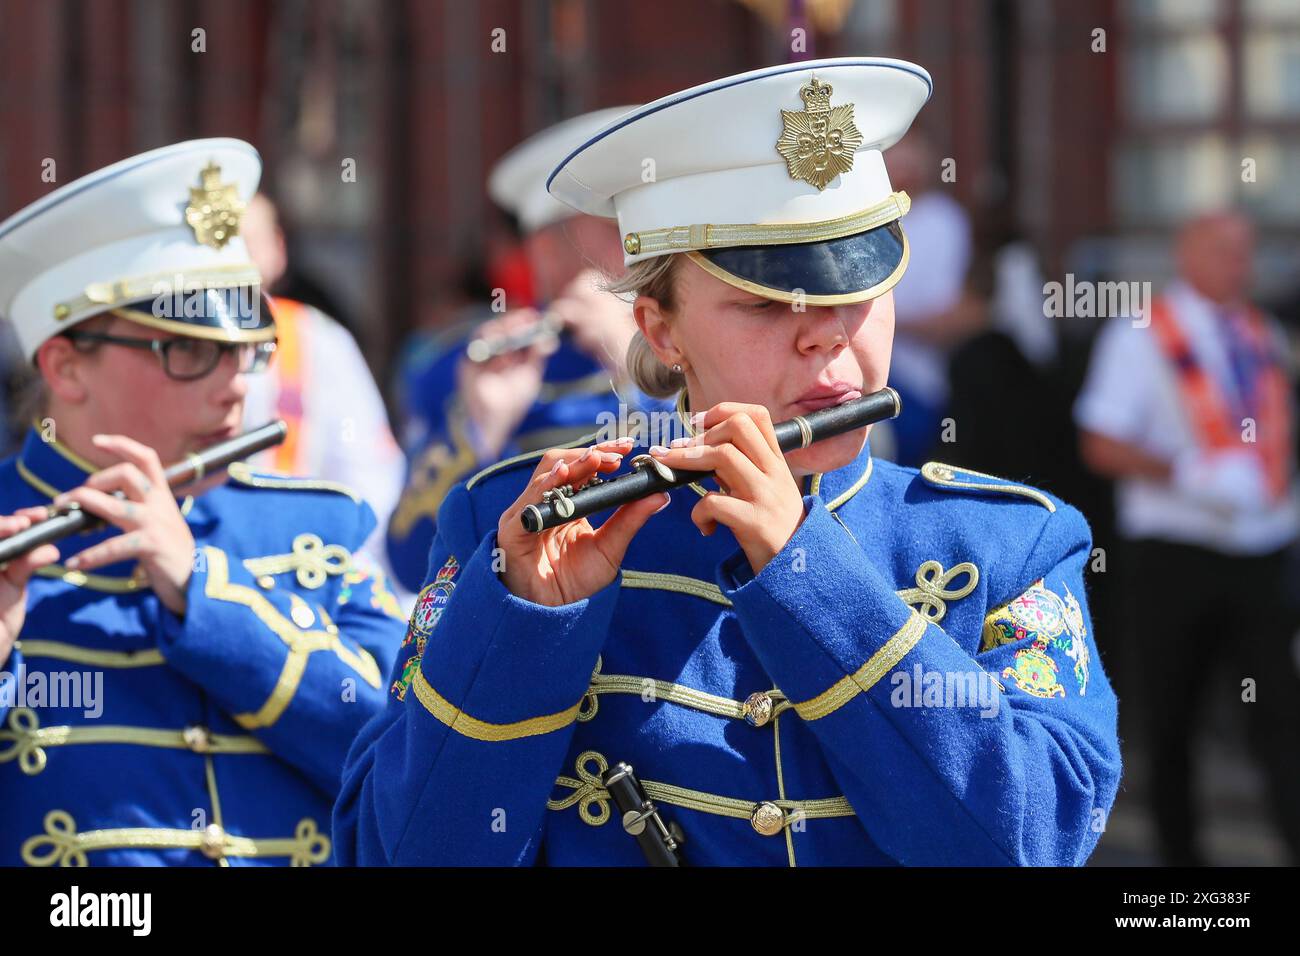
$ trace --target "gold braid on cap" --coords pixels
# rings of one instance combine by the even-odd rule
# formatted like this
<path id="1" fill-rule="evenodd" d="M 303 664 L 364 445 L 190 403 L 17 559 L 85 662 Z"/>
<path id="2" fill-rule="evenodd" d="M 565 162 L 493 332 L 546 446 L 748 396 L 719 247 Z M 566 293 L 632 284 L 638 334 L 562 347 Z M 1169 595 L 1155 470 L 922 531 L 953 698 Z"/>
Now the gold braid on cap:
<path id="1" fill-rule="evenodd" d="M 813 222 L 760 224 L 697 224 L 631 232 L 624 237 L 624 249 L 630 255 L 652 255 L 673 252 L 752 245 L 775 245 L 826 241 L 852 235 L 885 225 L 902 217 L 910 208 L 910 199 L 904 191 L 896 191 L 880 202 L 861 211 L 832 219 Z"/>

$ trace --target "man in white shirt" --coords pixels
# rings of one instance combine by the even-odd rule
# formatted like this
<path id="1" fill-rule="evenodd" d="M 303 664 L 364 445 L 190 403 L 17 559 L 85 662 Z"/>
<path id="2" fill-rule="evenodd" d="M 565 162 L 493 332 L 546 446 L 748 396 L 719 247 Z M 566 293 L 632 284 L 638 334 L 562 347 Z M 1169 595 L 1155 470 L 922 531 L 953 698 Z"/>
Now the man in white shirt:
<path id="1" fill-rule="evenodd" d="M 1284 559 L 1300 528 L 1296 491 L 1291 372 L 1285 338 L 1278 325 L 1248 302 L 1255 234 L 1248 220 L 1226 211 L 1196 218 L 1180 231 L 1177 248 L 1178 277 L 1141 317 L 1112 317 L 1095 346 L 1087 379 L 1075 406 L 1083 459 L 1098 474 L 1116 480 L 1117 528 L 1129 544 L 1129 612 L 1136 639 L 1132 652 L 1138 667 L 1128 692 L 1142 701 L 1147 723 L 1152 792 L 1160 849 L 1166 864 L 1198 865 L 1191 752 L 1201 688 L 1208 682 L 1220 652 L 1232 658 L 1234 687 L 1213 689 L 1248 701 L 1247 724 L 1252 744 L 1267 772 L 1278 820 L 1295 863 L 1300 861 L 1300 679 L 1290 646 L 1295 627 L 1285 607 Z"/>

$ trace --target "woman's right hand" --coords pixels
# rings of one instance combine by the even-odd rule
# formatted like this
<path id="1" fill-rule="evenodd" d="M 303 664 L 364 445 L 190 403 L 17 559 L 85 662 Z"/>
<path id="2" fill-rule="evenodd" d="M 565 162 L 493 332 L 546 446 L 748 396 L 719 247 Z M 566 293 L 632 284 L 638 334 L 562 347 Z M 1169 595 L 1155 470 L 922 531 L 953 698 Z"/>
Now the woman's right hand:
<path id="1" fill-rule="evenodd" d="M 44 544 L 0 567 L 0 668 L 7 662 L 13 645 L 17 639 L 25 618 L 26 606 L 26 584 L 36 568 L 53 563 L 59 559 L 58 549 L 52 544 Z M 0 539 L 8 538 L 46 517 L 46 509 L 41 507 L 23 508 L 9 516 L 0 516 Z"/>
<path id="2" fill-rule="evenodd" d="M 535 534 L 524 529 L 520 516 L 526 505 L 542 503 L 544 491 L 566 484 L 576 487 L 597 474 L 615 471 L 633 444 L 632 438 L 613 439 L 584 449 L 550 449 L 543 456 L 525 490 L 503 514 L 498 525 L 497 541 L 504 554 L 503 584 L 517 597 L 551 607 L 583 600 L 611 583 L 616 577 L 631 539 L 650 517 L 668 503 L 668 494 L 660 493 L 621 506 L 596 530 L 584 517 Z"/>

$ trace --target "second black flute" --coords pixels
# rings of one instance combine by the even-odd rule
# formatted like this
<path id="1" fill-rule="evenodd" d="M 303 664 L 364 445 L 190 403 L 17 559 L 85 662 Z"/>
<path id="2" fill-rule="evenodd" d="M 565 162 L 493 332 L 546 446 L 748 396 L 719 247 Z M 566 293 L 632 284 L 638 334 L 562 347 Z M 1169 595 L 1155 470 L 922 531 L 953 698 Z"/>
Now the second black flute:
<path id="1" fill-rule="evenodd" d="M 525 530 L 535 533 L 657 493 L 697 482 L 712 475 L 711 471 L 692 471 L 670 468 L 649 455 L 642 454 L 630 460 L 633 472 L 610 480 L 597 480 L 573 492 L 567 492 L 562 488 L 545 491 L 543 503 L 527 505 L 520 515 Z M 785 453 L 806 447 L 818 441 L 861 428 L 873 423 L 896 417 L 901 412 L 901 401 L 895 389 L 886 387 L 863 397 L 774 424 L 773 428 L 780 448 Z"/>
<path id="2" fill-rule="evenodd" d="M 200 480 L 207 474 L 283 442 L 287 433 L 287 424 L 279 419 L 198 452 L 187 455 L 185 459 L 165 469 L 165 476 L 170 487 L 175 489 Z M 27 553 L 42 544 L 56 542 L 77 533 L 86 532 L 102 523 L 98 517 L 77 507 L 73 507 L 0 541 L 0 565 Z"/>

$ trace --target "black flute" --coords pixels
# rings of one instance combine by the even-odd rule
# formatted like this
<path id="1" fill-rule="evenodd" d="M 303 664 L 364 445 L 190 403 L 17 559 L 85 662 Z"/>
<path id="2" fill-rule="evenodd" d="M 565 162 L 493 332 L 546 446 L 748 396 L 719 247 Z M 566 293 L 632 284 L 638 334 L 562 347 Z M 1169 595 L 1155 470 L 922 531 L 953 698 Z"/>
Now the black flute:
<path id="1" fill-rule="evenodd" d="M 632 472 L 611 480 L 596 479 L 577 491 L 569 492 L 562 488 L 547 490 L 542 503 L 525 507 L 521 515 L 524 528 L 535 533 L 657 493 L 697 482 L 712 475 L 711 471 L 692 471 L 670 468 L 649 455 L 643 454 L 631 459 Z M 775 435 L 783 453 L 806 447 L 815 442 L 897 416 L 901 410 L 901 401 L 895 389 L 887 387 L 863 397 L 774 424 Z"/>
<path id="2" fill-rule="evenodd" d="M 678 867 L 682 866 L 681 848 L 686 839 L 676 823 L 665 823 L 654 804 L 648 797 L 634 774 L 632 766 L 624 762 L 618 762 L 603 774 L 602 782 L 619 812 L 621 825 L 625 831 L 636 839 L 649 864 L 655 867 Z"/>
<path id="3" fill-rule="evenodd" d="M 198 452 L 187 455 L 185 459 L 166 468 L 165 476 L 170 487 L 177 488 L 201 480 L 205 475 L 284 441 L 287 431 L 285 422 L 277 420 Z M 102 519 L 74 506 L 20 532 L 0 541 L 0 565 L 25 554 L 42 544 L 55 542 L 76 533 L 89 530 Z"/>

